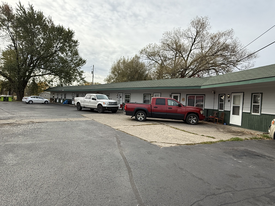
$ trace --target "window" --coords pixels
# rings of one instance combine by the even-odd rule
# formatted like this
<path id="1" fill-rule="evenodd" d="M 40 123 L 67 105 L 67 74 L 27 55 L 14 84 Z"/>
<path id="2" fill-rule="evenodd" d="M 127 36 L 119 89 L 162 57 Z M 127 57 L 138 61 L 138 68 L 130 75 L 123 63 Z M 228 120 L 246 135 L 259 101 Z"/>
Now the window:
<path id="1" fill-rule="evenodd" d="M 125 94 L 125 103 L 129 103 L 130 101 L 130 99 L 131 95 L 129 94 Z"/>
<path id="2" fill-rule="evenodd" d="M 104 95 L 96 95 L 97 99 L 101 99 L 99 100 L 103 99 L 108 100 L 108 97 L 107 96 L 103 94 Z"/>
<path id="3" fill-rule="evenodd" d="M 178 106 L 179 105 L 178 102 L 177 102 L 173 100 L 168 99 L 168 106 Z"/>
<path id="4" fill-rule="evenodd" d="M 154 93 L 154 95 L 152 96 L 156 97 L 160 97 L 160 93 Z"/>
<path id="5" fill-rule="evenodd" d="M 189 106 L 193 106 L 198 107 L 203 109 L 204 105 L 204 95 L 187 95 L 187 105 Z"/>
<path id="6" fill-rule="evenodd" d="M 180 101 L 180 94 L 171 94 L 171 97 L 176 100 L 179 101 Z"/>
<path id="7" fill-rule="evenodd" d="M 156 105 L 165 105 L 165 99 L 159 98 L 157 98 L 156 101 Z"/>
<path id="8" fill-rule="evenodd" d="M 225 98 L 225 94 L 219 94 L 219 99 L 218 106 L 220 111 L 223 111 L 224 109 Z"/>
<path id="9" fill-rule="evenodd" d="M 143 94 L 143 103 L 145 103 L 150 104 L 151 100 L 151 94 Z"/>
<path id="10" fill-rule="evenodd" d="M 252 94 L 252 114 L 258 114 L 258 115 L 260 114 L 261 106 L 261 97 L 262 95 L 258 93 L 259 94 Z"/>
<path id="11" fill-rule="evenodd" d="M 91 97 L 91 95 L 87 95 L 86 94 L 85 99 L 90 99 Z"/>

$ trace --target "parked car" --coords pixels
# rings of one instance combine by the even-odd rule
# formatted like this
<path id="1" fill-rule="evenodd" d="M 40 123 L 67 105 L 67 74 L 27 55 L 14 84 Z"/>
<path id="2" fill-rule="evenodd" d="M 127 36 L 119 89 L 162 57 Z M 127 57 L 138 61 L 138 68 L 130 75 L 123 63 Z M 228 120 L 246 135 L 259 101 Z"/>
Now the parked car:
<path id="1" fill-rule="evenodd" d="M 25 96 L 22 98 L 22 102 L 24 102 L 25 103 L 28 97 L 29 96 Z"/>
<path id="2" fill-rule="evenodd" d="M 113 100 L 111 100 L 104 94 L 86 94 L 85 97 L 75 97 L 74 102 L 75 100 L 75 106 L 76 106 L 78 111 L 82 110 L 82 108 L 89 108 L 92 110 L 96 109 L 99 112 L 97 113 L 101 113 L 107 110 L 111 111 L 112 113 L 116 113 L 118 109 L 118 106 L 117 101 Z"/>
<path id="3" fill-rule="evenodd" d="M 206 118 L 203 114 L 203 110 L 201 108 L 190 106 L 185 106 L 180 103 L 174 99 L 170 98 L 158 97 L 159 98 L 153 97 L 151 101 L 151 104 L 135 103 L 126 103 L 124 107 L 125 114 L 134 117 L 135 115 L 135 119 L 139 121 L 145 121 L 147 117 L 155 118 L 174 119 L 182 120 L 189 124 L 197 124 L 199 120 L 202 120 Z"/>
<path id="4" fill-rule="evenodd" d="M 47 99 L 42 98 L 44 97 L 36 96 L 29 96 L 31 97 L 27 97 L 25 101 L 27 104 L 40 103 L 44 104 L 48 104 L 49 102 L 49 100 Z"/>
<path id="5" fill-rule="evenodd" d="M 271 139 L 275 139 L 275 120 L 274 118 L 271 122 L 271 124 L 269 128 L 269 135 L 273 138 Z"/>

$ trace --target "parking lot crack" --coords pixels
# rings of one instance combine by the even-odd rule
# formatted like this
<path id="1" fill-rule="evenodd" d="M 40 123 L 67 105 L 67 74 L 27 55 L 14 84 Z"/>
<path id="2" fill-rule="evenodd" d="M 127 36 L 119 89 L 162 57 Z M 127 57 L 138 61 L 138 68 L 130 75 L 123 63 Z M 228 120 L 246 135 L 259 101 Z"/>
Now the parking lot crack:
<path id="1" fill-rule="evenodd" d="M 121 142 L 118 136 L 116 134 L 116 140 L 118 149 L 121 156 L 127 169 L 129 177 L 130 183 L 131 186 L 134 194 L 137 200 L 139 206 L 143 206 L 144 205 L 141 197 L 138 190 L 136 185 L 134 179 L 133 175 L 132 170 L 127 159 L 124 154 L 123 151 L 121 144 Z"/>

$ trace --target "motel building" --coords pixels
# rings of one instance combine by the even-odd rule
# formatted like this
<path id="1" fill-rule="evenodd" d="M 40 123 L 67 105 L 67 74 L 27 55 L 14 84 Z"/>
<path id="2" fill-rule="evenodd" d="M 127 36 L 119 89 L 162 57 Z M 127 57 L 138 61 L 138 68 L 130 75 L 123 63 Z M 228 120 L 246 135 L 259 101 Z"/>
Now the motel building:
<path id="1" fill-rule="evenodd" d="M 271 120 L 275 118 L 275 64 L 217 76 L 198 78 L 186 78 L 168 79 L 126 82 L 96 85 L 55 87 L 47 89 L 51 94 L 53 101 L 57 103 L 63 103 L 66 99 L 69 103 L 74 104 L 74 97 L 84 97 L 86 93 L 101 93 L 105 94 L 111 99 L 117 100 L 119 106 L 129 102 L 146 103 L 150 103 L 152 97 L 170 97 L 175 99 L 187 106 L 196 106 L 204 109 L 204 113 L 206 117 L 215 113 L 219 116 L 224 116 L 224 124 L 265 132 L 268 130 Z"/>

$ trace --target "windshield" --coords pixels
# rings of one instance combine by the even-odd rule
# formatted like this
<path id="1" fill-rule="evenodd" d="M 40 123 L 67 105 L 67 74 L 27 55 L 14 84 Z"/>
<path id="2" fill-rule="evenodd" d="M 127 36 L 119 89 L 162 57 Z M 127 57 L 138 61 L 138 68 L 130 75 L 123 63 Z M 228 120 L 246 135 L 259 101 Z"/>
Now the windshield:
<path id="1" fill-rule="evenodd" d="M 97 99 L 104 99 L 108 100 L 108 97 L 105 95 L 96 95 Z"/>

